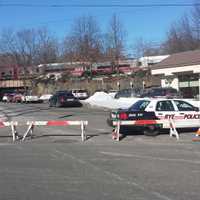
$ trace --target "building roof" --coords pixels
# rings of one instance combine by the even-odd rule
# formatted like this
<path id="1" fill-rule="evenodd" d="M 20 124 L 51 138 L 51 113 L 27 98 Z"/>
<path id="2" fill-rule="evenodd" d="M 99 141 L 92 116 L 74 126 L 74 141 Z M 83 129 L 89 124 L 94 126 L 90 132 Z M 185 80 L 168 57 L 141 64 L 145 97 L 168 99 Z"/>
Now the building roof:
<path id="1" fill-rule="evenodd" d="M 159 63 L 151 67 L 153 71 L 155 69 L 171 68 L 187 66 L 196 65 L 200 65 L 200 50 L 196 50 L 194 51 L 189 51 L 178 53 L 173 54 L 165 59 Z"/>
<path id="2" fill-rule="evenodd" d="M 55 69 L 64 69 L 71 68 L 75 68 L 85 65 L 83 64 L 87 65 L 89 63 L 85 62 L 67 62 L 63 63 L 55 63 L 41 64 L 36 67 L 41 68 L 46 68 L 54 70 Z"/>
<path id="3" fill-rule="evenodd" d="M 147 56 L 139 58 L 139 62 L 156 63 L 160 62 L 170 56 L 168 55 L 160 55 L 158 56 Z"/>

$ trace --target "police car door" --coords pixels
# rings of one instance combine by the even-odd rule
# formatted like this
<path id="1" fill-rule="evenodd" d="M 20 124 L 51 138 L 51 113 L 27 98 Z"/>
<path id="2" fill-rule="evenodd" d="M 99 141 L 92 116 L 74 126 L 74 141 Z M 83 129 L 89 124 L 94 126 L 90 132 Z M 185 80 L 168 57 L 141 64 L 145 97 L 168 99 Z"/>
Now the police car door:
<path id="1" fill-rule="evenodd" d="M 166 119 L 174 119 L 175 115 L 175 109 L 173 104 L 171 100 L 159 100 L 161 101 L 157 101 L 156 107 L 155 109 L 155 113 L 158 118 L 163 120 Z"/>
<path id="2" fill-rule="evenodd" d="M 197 109 L 197 108 L 188 103 L 188 102 L 180 100 L 173 100 L 174 103 L 177 108 L 178 112 L 178 115 L 175 121 L 176 128 L 177 127 L 181 128 L 194 127 L 199 127 L 200 125 L 200 113 Z"/>

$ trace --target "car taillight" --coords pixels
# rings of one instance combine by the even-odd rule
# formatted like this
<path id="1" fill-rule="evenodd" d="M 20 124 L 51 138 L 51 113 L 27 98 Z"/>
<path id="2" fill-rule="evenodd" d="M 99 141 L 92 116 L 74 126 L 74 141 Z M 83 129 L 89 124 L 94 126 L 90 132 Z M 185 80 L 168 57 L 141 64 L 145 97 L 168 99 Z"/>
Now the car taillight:
<path id="1" fill-rule="evenodd" d="M 120 113 L 119 115 L 119 119 L 122 120 L 124 120 L 128 119 L 128 115 L 125 113 Z"/>

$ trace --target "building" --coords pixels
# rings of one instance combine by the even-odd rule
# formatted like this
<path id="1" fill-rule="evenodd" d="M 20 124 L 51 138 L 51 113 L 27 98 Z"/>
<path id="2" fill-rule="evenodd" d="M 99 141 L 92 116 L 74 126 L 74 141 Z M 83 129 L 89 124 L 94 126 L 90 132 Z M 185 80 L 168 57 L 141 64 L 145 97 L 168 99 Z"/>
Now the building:
<path id="1" fill-rule="evenodd" d="M 26 68 L 23 68 L 19 66 L 15 65 L 8 65 L 0 63 L 0 100 L 4 93 L 21 92 L 22 94 L 25 90 L 26 89 L 30 87 L 30 80 L 33 76 L 37 74 L 37 72 L 36 68 L 31 66 L 27 66 Z"/>
<path id="2" fill-rule="evenodd" d="M 156 64 L 161 62 L 163 60 L 169 57 L 169 55 L 160 55 L 158 56 L 147 56 L 139 58 L 138 61 L 137 65 L 141 68 L 146 68 L 156 65 Z"/>
<path id="3" fill-rule="evenodd" d="M 82 76 L 87 67 L 88 64 L 87 63 L 77 62 L 69 62 L 65 63 L 57 63 L 41 64 L 37 66 L 38 68 L 38 72 L 47 76 L 47 77 L 54 76 L 56 80 L 60 78 L 62 74 L 67 73 L 65 74 L 69 74 L 75 77 L 79 77 Z"/>
<path id="4" fill-rule="evenodd" d="M 130 75 L 134 70 L 137 66 L 136 65 L 137 63 L 135 59 L 126 59 L 122 60 L 119 60 L 117 64 L 114 65 L 113 63 L 109 61 L 105 62 L 94 63 L 92 66 L 92 70 L 93 74 L 97 75 L 106 75 L 116 73 L 118 71 L 120 73 Z"/>
<path id="5" fill-rule="evenodd" d="M 17 91 L 21 90 L 24 86 L 23 81 L 19 80 L 19 76 L 20 72 L 19 67 L 15 65 L 5 65 L 1 64 L 0 67 L 0 99 L 1 99 L 4 93 Z"/>
<path id="6" fill-rule="evenodd" d="M 19 70 L 18 66 L 14 65 L 1 65 L 0 68 L 0 78 L 1 82 L 3 80 L 9 80 L 18 79 L 19 75 Z"/>
<path id="7" fill-rule="evenodd" d="M 171 87 L 175 88 L 183 93 L 184 97 L 189 98 L 193 98 L 199 95 L 200 91 L 200 50 L 197 50 L 193 51 L 188 51 L 180 53 L 173 54 L 162 61 L 156 65 L 155 65 L 151 67 L 151 71 L 152 75 L 156 76 L 160 76 L 161 82 L 161 86 L 164 87 Z"/>

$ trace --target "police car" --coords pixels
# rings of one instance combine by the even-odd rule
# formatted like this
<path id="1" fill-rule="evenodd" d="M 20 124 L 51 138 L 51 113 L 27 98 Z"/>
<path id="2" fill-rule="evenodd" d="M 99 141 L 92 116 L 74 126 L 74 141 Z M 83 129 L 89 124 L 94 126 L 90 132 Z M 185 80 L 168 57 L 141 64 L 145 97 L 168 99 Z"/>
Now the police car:
<path id="1" fill-rule="evenodd" d="M 195 107 L 186 101 L 179 99 L 140 99 L 129 108 L 127 109 L 120 109 L 111 112 L 109 117 L 107 120 L 108 124 L 112 126 L 114 121 L 133 120 L 141 120 L 144 122 L 149 120 L 153 120 L 168 121 L 173 120 L 176 128 L 196 128 L 200 127 L 200 113 L 199 108 Z M 143 123 L 145 124 L 134 124 L 137 128 L 141 128 L 145 135 L 155 136 L 155 135 L 159 134 L 160 130 L 164 128 L 162 123 L 160 124 L 156 124 L 152 125 Z"/>

